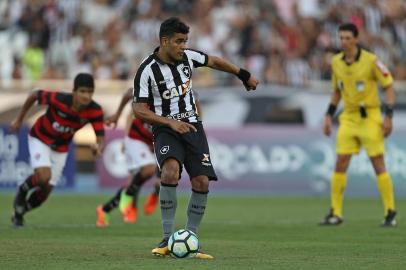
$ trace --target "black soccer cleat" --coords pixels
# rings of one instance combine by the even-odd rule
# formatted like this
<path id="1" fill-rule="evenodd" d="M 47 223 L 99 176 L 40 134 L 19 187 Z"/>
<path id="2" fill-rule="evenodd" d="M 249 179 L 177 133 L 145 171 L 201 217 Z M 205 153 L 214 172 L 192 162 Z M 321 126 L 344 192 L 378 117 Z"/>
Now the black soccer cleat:
<path id="1" fill-rule="evenodd" d="M 16 228 L 22 228 L 24 225 L 24 220 L 23 215 L 22 215 L 15 213 L 12 217 L 11 219 L 13 227 Z"/>
<path id="2" fill-rule="evenodd" d="M 331 226 L 336 226 L 341 224 L 343 221 L 344 220 L 340 217 L 333 214 L 333 209 L 331 209 L 328 215 L 325 217 L 323 221 L 319 223 L 319 225 L 328 226 L 333 225 Z"/>
<path id="3" fill-rule="evenodd" d="M 397 222 L 395 218 L 397 213 L 396 211 L 389 209 L 387 215 L 386 215 L 382 224 L 382 227 L 395 227 L 397 226 Z"/>

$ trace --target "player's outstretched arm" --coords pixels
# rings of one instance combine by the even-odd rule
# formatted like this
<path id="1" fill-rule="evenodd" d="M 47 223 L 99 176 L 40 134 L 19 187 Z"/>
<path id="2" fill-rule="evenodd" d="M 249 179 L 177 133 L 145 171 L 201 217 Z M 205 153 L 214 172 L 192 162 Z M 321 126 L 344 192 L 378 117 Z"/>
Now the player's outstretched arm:
<path id="1" fill-rule="evenodd" d="M 123 95 L 122 97 L 119 105 L 116 112 L 113 115 L 109 116 L 105 119 L 105 123 L 107 126 L 111 126 L 112 128 L 116 128 L 117 124 L 118 121 L 126 104 L 132 99 L 133 93 L 133 88 L 129 88 Z"/>
<path id="2" fill-rule="evenodd" d="M 27 98 L 24 103 L 16 119 L 11 124 L 9 128 L 9 132 L 18 132 L 21 127 L 22 124 L 25 116 L 37 99 L 37 91 L 33 91 Z"/>
<path id="3" fill-rule="evenodd" d="M 133 102 L 133 111 L 135 116 L 143 121 L 151 124 L 164 125 L 169 127 L 173 129 L 173 130 L 182 134 L 192 131 L 197 132 L 197 129 L 191 124 L 185 122 L 179 121 L 173 119 L 160 116 L 152 112 L 149 108 L 148 104 L 140 102 L 141 103 L 137 103 Z"/>
<path id="4" fill-rule="evenodd" d="M 213 56 L 208 56 L 208 61 L 207 66 L 214 69 L 219 70 L 233 74 L 237 76 L 243 83 L 247 91 L 254 90 L 255 90 L 259 82 L 258 81 L 256 77 L 246 70 L 235 65 L 230 62 L 229 61 L 219 57 Z"/>

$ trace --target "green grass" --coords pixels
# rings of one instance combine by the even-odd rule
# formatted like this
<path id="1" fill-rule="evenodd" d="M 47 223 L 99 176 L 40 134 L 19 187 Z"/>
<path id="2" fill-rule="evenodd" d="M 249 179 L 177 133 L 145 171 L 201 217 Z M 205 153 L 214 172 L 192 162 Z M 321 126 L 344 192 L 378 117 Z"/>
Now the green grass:
<path id="1" fill-rule="evenodd" d="M 379 199 L 345 199 L 345 222 L 339 227 L 320 227 L 315 224 L 326 214 L 329 199 L 309 198 L 241 197 L 212 195 L 199 234 L 204 250 L 215 256 L 215 260 L 207 261 L 193 259 L 179 260 L 168 258 L 154 258 L 149 252 L 161 239 L 161 232 L 159 212 L 150 217 L 140 216 L 137 224 L 129 225 L 123 224 L 117 211 L 111 214 L 111 227 L 104 229 L 98 229 L 94 227 L 96 205 L 108 199 L 109 195 L 74 195 L 54 194 L 46 204 L 26 216 L 26 227 L 18 230 L 11 228 L 10 221 L 12 196 L 7 194 L 0 194 L 0 270 L 17 269 L 99 269 L 237 269 L 406 269 L 406 228 L 399 216 L 400 227 L 396 228 L 382 228 L 378 227 L 383 215 Z M 177 215 L 177 229 L 184 226 L 187 197 L 180 197 Z M 406 200 L 397 202 L 398 210 L 406 209 Z"/>

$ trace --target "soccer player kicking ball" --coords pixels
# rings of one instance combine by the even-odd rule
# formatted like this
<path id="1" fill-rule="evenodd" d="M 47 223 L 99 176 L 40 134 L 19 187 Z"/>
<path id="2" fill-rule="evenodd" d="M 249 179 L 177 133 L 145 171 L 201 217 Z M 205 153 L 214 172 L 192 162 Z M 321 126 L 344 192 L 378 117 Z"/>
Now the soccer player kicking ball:
<path id="1" fill-rule="evenodd" d="M 123 216 L 124 223 L 135 223 L 137 220 L 138 212 L 137 203 L 140 190 L 143 184 L 155 175 L 156 169 L 156 162 L 153 150 L 153 137 L 150 125 L 141 121 L 140 119 L 133 119 L 129 128 L 129 132 L 124 141 L 124 149 L 127 159 L 127 165 L 129 173 L 129 183 L 127 187 L 120 188 L 116 194 L 106 203 L 97 207 L 96 211 L 98 217 L 96 223 L 96 227 L 105 227 L 109 225 L 109 213 L 118 206 Z M 133 98 L 133 87 L 125 92 L 117 109 L 116 113 L 106 118 L 105 123 L 115 128 L 125 106 Z M 159 181 L 156 181 L 154 191 L 147 198 L 144 208 L 144 215 L 151 215 L 154 211 L 158 203 L 159 185 Z"/>
<path id="2" fill-rule="evenodd" d="M 24 215 L 29 211 L 40 206 L 49 196 L 53 188 L 60 180 L 68 153 L 68 147 L 76 131 L 88 123 L 91 124 L 96 134 L 97 140 L 96 144 L 92 146 L 93 153 L 97 156 L 101 155 L 103 149 L 104 139 L 103 112 L 101 106 L 91 99 L 94 93 L 94 80 L 92 75 L 84 73 L 79 73 L 74 80 L 74 85 L 72 93 L 58 92 L 54 92 L 43 90 L 38 90 L 31 93 L 26 100 L 17 118 L 10 126 L 10 131 L 18 131 L 22 125 L 24 117 L 33 104 L 37 101 L 39 105 L 48 105 L 46 112 L 34 124 L 29 133 L 28 140 L 28 144 L 30 155 L 31 165 L 35 172 L 27 178 L 18 188 L 14 201 L 14 214 L 12 218 L 13 227 L 22 227 L 24 224 Z"/>
<path id="3" fill-rule="evenodd" d="M 192 69 L 204 66 L 234 74 L 242 81 L 247 90 L 255 90 L 258 83 L 257 79 L 247 71 L 221 58 L 207 55 L 201 52 L 189 49 L 185 46 L 188 40 L 189 27 L 177 18 L 169 18 L 161 24 L 159 33 L 160 45 L 156 50 L 141 63 L 134 80 L 134 92 L 133 109 L 136 117 L 153 125 L 154 143 L 155 152 L 161 174 L 160 201 L 163 232 L 163 238 L 160 244 L 152 250 L 152 254 L 159 256 L 168 255 L 168 239 L 174 230 L 174 220 L 177 204 L 176 188 L 184 165 L 190 177 L 192 192 L 187 211 L 187 220 L 186 229 L 197 233 L 206 208 L 210 180 L 218 180 L 212 165 L 206 136 L 196 108 L 195 99 L 192 87 Z M 195 258 L 210 259 L 214 257 L 204 253 L 200 250 Z"/>
<path id="4" fill-rule="evenodd" d="M 393 87 L 393 78 L 388 70 L 375 55 L 361 48 L 358 44 L 358 28 L 350 23 L 339 26 L 339 34 L 343 51 L 335 56 L 332 61 L 332 81 L 333 91 L 330 104 L 324 120 L 324 133 L 329 137 L 332 127 L 332 119 L 339 101 L 343 99 L 344 107 L 339 119 L 340 124 L 338 130 L 336 144 L 337 160 L 331 183 L 331 210 L 321 224 L 326 225 L 340 225 L 343 221 L 343 200 L 347 179 L 346 174 L 352 155 L 359 153 L 360 149 L 364 147 L 371 161 L 377 177 L 377 184 L 382 199 L 384 211 L 384 220 L 382 225 L 388 227 L 396 225 L 396 215 L 392 182 L 390 174 L 387 172 L 384 159 L 384 138 L 390 135 L 392 128 L 393 107 L 395 102 L 395 95 Z M 377 83 L 379 82 L 384 89 L 384 117 L 382 118 Z"/>

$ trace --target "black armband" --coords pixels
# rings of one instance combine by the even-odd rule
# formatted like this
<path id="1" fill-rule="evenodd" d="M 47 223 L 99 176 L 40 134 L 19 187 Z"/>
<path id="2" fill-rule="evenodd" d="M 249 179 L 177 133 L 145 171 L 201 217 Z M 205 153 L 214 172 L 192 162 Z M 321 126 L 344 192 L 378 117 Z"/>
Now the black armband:
<path id="1" fill-rule="evenodd" d="M 249 79 L 251 76 L 250 72 L 242 68 L 241 67 L 237 75 L 237 77 L 244 83 L 246 83 Z"/>
<path id="2" fill-rule="evenodd" d="M 333 117 L 336 111 L 337 107 L 337 106 L 331 103 L 330 103 L 326 113 L 326 115 L 331 115 L 329 116 Z"/>
<path id="3" fill-rule="evenodd" d="M 390 117 L 388 118 L 392 118 L 394 113 L 393 105 L 389 105 L 385 104 L 384 108 L 385 116 Z"/>

